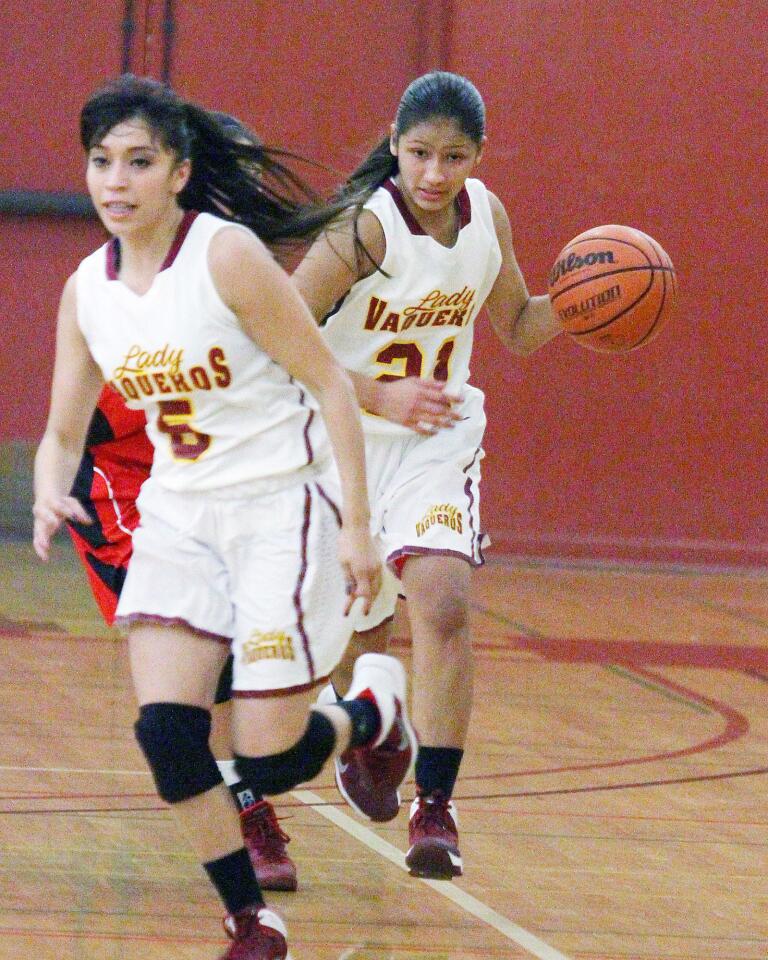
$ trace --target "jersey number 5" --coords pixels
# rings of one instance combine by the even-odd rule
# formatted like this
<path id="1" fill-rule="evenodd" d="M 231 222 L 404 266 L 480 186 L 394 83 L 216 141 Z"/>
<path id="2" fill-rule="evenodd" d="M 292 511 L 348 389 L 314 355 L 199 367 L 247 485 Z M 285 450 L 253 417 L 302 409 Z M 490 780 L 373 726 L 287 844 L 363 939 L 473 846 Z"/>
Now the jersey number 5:
<path id="1" fill-rule="evenodd" d="M 211 443 L 211 438 L 207 435 L 194 430 L 190 422 L 194 414 L 192 402 L 187 399 L 159 401 L 160 412 L 158 417 L 157 426 L 159 431 L 169 435 L 173 455 L 176 460 L 195 461 L 207 450 Z"/>

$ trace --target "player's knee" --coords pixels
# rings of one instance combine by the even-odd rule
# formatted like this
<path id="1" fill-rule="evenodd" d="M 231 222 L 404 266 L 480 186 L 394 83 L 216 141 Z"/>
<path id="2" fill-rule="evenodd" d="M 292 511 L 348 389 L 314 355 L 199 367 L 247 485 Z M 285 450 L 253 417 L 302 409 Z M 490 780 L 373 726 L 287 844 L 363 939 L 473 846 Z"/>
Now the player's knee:
<path id="1" fill-rule="evenodd" d="M 162 799 L 171 804 L 186 800 L 206 792 L 222 782 L 222 778 L 208 744 L 211 726 L 211 715 L 209 711 L 199 707 L 184 704 L 159 702 L 142 706 L 134 729 L 139 744 L 151 769 L 158 793 Z"/>
<path id="2" fill-rule="evenodd" d="M 266 756 L 252 757 L 235 754 L 236 768 L 243 781 L 255 792 L 262 795 L 277 795 L 288 791 L 299 784 L 310 781 L 319 774 L 334 748 L 336 737 L 333 725 L 324 715 L 312 710 L 305 732 L 299 741 L 286 751 Z"/>
<path id="3" fill-rule="evenodd" d="M 434 596 L 420 615 L 422 620 L 430 627 L 433 633 L 448 639 L 466 633 L 468 627 L 469 617 L 468 605 L 464 597 L 447 594 L 439 594 Z"/>

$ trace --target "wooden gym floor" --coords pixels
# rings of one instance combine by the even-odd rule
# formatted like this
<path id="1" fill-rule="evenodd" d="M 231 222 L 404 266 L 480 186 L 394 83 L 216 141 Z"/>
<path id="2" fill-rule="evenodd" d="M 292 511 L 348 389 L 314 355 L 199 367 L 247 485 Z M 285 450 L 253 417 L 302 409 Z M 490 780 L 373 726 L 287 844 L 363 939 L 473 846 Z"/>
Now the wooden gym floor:
<path id="1" fill-rule="evenodd" d="M 268 897 L 286 919 L 296 960 L 767 960 L 768 943 L 768 574 L 672 573 L 495 563 L 477 572 L 473 610 L 478 669 L 476 708 L 467 755 L 457 790 L 465 877 L 450 884 L 410 879 L 401 866 L 406 843 L 407 803 L 394 823 L 373 827 L 346 813 L 328 774 L 276 803 L 300 872 L 300 891 Z M 59 544 L 47 569 L 36 561 L 27 543 L 0 543 L 0 704 L 0 960 L 213 960 L 224 950 L 220 905 L 153 788 L 132 736 L 134 710 L 123 643 L 101 625 L 81 571 L 66 543 Z M 395 650 L 408 661 L 407 641 Z"/>

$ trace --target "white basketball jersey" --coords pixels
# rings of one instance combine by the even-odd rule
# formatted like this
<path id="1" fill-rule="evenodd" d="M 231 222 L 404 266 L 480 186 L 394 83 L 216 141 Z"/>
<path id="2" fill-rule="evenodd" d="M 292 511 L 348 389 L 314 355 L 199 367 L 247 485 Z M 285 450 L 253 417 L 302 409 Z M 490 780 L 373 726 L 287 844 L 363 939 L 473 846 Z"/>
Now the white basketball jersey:
<path id="1" fill-rule="evenodd" d="M 136 294 L 118 279 L 119 243 L 115 238 L 81 262 L 77 272 L 77 319 L 94 358 L 106 378 L 133 408 L 145 409 L 148 433 L 155 449 L 152 477 L 169 490 L 207 490 L 256 480 L 287 479 L 296 470 L 329 457 L 328 439 L 313 398 L 243 332 L 234 313 L 222 302 L 209 271 L 207 253 L 212 238 L 220 229 L 234 225 L 210 214 L 187 212 L 165 263 L 144 296 Z"/>
<path id="2" fill-rule="evenodd" d="M 459 393 L 468 380 L 475 318 L 498 276 L 502 258 L 486 188 L 480 180 L 468 179 L 457 199 L 461 218 L 458 237 L 453 247 L 444 247 L 424 231 L 408 209 L 397 185 L 390 179 L 377 189 L 365 206 L 380 220 L 386 240 L 386 252 L 381 270 L 356 283 L 325 321 L 323 332 L 333 352 L 346 368 L 377 378 L 389 380 L 405 376 L 421 376 L 446 381 L 450 392 Z M 369 433 L 410 434 L 409 429 L 363 411 L 364 429 Z"/>

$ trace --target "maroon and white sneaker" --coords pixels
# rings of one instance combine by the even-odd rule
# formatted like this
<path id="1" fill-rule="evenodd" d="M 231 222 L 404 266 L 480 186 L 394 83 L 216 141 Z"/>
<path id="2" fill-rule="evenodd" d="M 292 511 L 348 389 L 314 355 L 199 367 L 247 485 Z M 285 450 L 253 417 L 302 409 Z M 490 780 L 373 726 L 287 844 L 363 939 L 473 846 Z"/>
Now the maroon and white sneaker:
<path id="1" fill-rule="evenodd" d="M 349 805 L 358 813 L 376 822 L 386 822 L 396 817 L 400 807 L 399 787 L 410 770 L 416 751 L 416 738 L 408 720 L 406 705 L 406 676 L 400 660 L 387 655 L 368 653 L 356 659 L 351 687 L 345 699 L 368 699 L 376 705 L 381 718 L 381 728 L 378 736 L 371 744 L 347 749 L 335 761 L 336 782 L 340 792 Z"/>
<path id="2" fill-rule="evenodd" d="M 262 800 L 240 813 L 240 818 L 242 835 L 260 886 L 263 890 L 276 891 L 296 891 L 298 885 L 296 866 L 287 853 L 286 845 L 291 839 L 280 827 L 273 806 L 266 800 Z"/>
<path id="3" fill-rule="evenodd" d="M 405 861 L 411 875 L 424 878 L 449 880 L 456 876 L 461 876 L 463 871 L 462 859 L 458 847 L 458 817 L 455 804 L 437 791 L 429 796 L 417 795 L 411 806 L 409 824 L 409 847 Z"/>
<path id="4" fill-rule="evenodd" d="M 253 906 L 226 917 L 224 921 L 224 929 L 232 941 L 227 951 L 221 956 L 220 960 L 291 960 L 286 941 L 287 933 L 284 923 L 274 912 L 264 906 Z"/>

